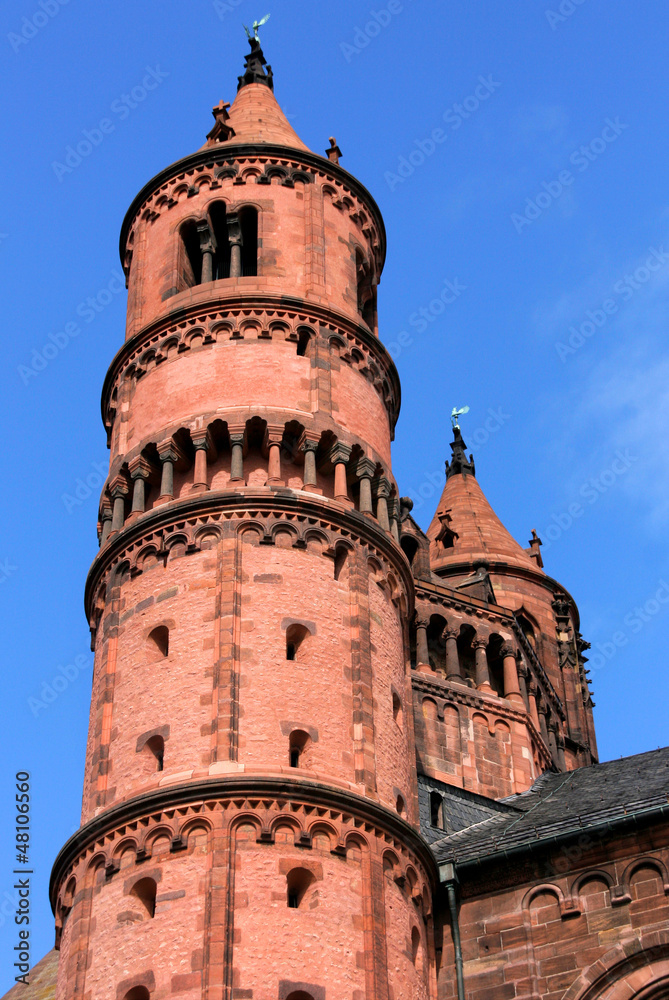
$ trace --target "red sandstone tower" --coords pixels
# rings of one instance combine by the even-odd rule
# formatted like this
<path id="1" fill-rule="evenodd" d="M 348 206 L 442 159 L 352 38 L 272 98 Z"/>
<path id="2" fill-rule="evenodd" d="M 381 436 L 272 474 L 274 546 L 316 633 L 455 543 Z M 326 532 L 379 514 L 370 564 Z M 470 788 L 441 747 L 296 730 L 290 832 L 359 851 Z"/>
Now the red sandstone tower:
<path id="1" fill-rule="evenodd" d="M 62 850 L 54 869 L 52 888 L 61 947 L 57 1000 L 142 1000 L 164 998 L 326 998 L 428 997 L 434 972 L 431 897 L 436 867 L 418 827 L 408 624 L 413 610 L 413 575 L 398 541 L 399 505 L 390 465 L 390 444 L 400 402 L 395 366 L 377 336 L 376 291 L 386 253 L 383 221 L 371 194 L 339 165 L 335 141 L 324 158 L 306 149 L 274 99 L 271 69 L 254 39 L 234 105 L 219 104 L 205 146 L 150 180 L 135 199 L 122 226 L 121 247 L 129 288 L 127 334 L 104 383 L 102 406 L 111 452 L 110 474 L 101 502 L 100 548 L 85 589 L 96 655 L 81 828 Z"/>
<path id="2" fill-rule="evenodd" d="M 60 951 L 56 1000 L 661 1000 L 669 983 L 669 749 L 598 765 L 585 653 L 575 601 L 545 570 L 536 533 L 524 550 L 490 509 L 457 425 L 442 495 L 426 534 L 411 517 L 411 501 L 399 499 L 390 464 L 390 445 L 399 408 L 398 376 L 377 332 L 376 292 L 386 253 L 383 221 L 370 194 L 341 167 L 334 138 L 324 158 L 306 149 L 274 100 L 271 70 L 254 38 L 233 107 L 220 103 L 203 149 L 163 170 L 135 198 L 122 228 L 121 251 L 129 286 L 127 337 L 105 380 L 102 404 L 112 457 L 100 508 L 100 548 L 85 589 L 95 663 L 81 828 L 60 851 L 50 885 Z M 45 957 L 29 987 L 15 986 L 8 997 L 52 998 L 53 955 Z"/>

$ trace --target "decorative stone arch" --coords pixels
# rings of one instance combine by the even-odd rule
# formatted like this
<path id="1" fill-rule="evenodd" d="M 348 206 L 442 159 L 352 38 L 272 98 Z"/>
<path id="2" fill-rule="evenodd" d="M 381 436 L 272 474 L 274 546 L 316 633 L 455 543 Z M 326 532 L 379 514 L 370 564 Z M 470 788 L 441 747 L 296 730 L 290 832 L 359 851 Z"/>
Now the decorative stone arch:
<path id="1" fill-rule="evenodd" d="M 196 530 L 194 540 L 195 544 L 199 550 L 215 546 L 221 541 L 222 535 L 222 530 L 219 525 L 209 523 Z"/>
<path id="2" fill-rule="evenodd" d="M 647 868 L 654 869 L 658 874 L 662 881 L 665 894 L 669 895 L 669 877 L 666 866 L 660 859 L 650 856 L 636 859 L 629 864 L 624 871 L 621 879 L 621 883 L 625 894 L 630 895 L 630 883 L 633 876 L 640 868 Z"/>
<path id="3" fill-rule="evenodd" d="M 394 880 L 396 880 L 401 877 L 401 864 L 400 859 L 396 852 L 389 848 L 385 848 L 382 854 L 382 861 L 384 873 Z"/>
<path id="4" fill-rule="evenodd" d="M 183 338 L 183 344 L 189 349 L 195 347 L 199 347 L 204 345 L 206 338 L 206 330 L 202 327 L 196 327 L 185 334 Z M 196 340 L 201 342 L 195 344 Z"/>
<path id="5" fill-rule="evenodd" d="M 149 543 L 138 550 L 134 555 L 131 569 L 133 574 L 143 572 L 162 562 L 160 550 L 156 544 Z M 146 565 L 152 560 L 154 560 L 150 565 Z"/>
<path id="6" fill-rule="evenodd" d="M 146 857 L 152 857 L 155 843 L 159 839 L 164 837 L 168 839 L 171 845 L 174 840 L 175 832 L 173 826 L 167 823 L 161 823 L 148 829 L 140 846 Z"/>
<path id="7" fill-rule="evenodd" d="M 320 834 L 327 836 L 331 852 L 338 842 L 338 831 L 334 824 L 322 819 L 314 821 L 308 828 L 307 831 L 308 838 L 313 842 L 314 837 Z"/>
<path id="8" fill-rule="evenodd" d="M 553 883 L 543 883 L 533 887 L 525 894 L 522 903 L 522 909 L 528 911 L 533 900 L 540 894 L 550 894 L 555 896 L 561 911 L 564 908 L 565 900 L 564 894 L 561 887 Z"/>
<path id="9" fill-rule="evenodd" d="M 305 829 L 301 821 L 296 815 L 281 814 L 272 819 L 269 825 L 269 834 L 273 843 L 275 840 L 277 831 L 283 827 L 289 828 L 292 832 L 295 846 L 302 846 L 306 843 L 310 843 L 310 838 L 309 834 Z"/>
<path id="10" fill-rule="evenodd" d="M 657 931 L 642 933 L 617 945 L 581 974 L 564 995 L 563 1000 L 596 1000 L 604 994 L 607 1000 L 628 1000 L 633 997 L 637 1000 L 664 1000 L 669 989 L 669 929 L 662 929 Z"/>
<path id="11" fill-rule="evenodd" d="M 195 816 L 187 819 L 179 829 L 178 836 L 186 847 L 190 849 L 189 839 L 192 835 L 200 832 L 205 834 L 209 840 L 214 828 L 212 822 L 204 816 Z"/>
<path id="12" fill-rule="evenodd" d="M 610 891 L 614 884 L 614 879 L 608 872 L 603 869 L 591 869 L 582 873 L 575 878 L 572 883 L 570 892 L 572 897 L 576 899 L 580 896 L 582 888 L 588 883 L 592 881 L 601 881 L 605 883 Z"/>
<path id="13" fill-rule="evenodd" d="M 257 842 L 263 837 L 263 825 L 258 815 L 254 812 L 250 810 L 244 810 L 235 814 L 230 823 L 229 828 L 230 836 L 234 836 L 240 827 L 246 825 L 251 825 L 255 829 Z"/>
<path id="14" fill-rule="evenodd" d="M 186 532 L 178 531 L 166 538 L 164 543 L 164 547 L 166 554 L 166 562 L 177 557 L 175 550 L 182 546 L 187 550 L 192 540 Z"/>
<path id="15" fill-rule="evenodd" d="M 266 534 L 265 525 L 260 521 L 253 519 L 246 519 L 239 522 L 236 529 L 237 534 L 243 542 L 247 542 L 251 544 L 259 544 Z M 249 536 L 255 536 L 254 538 Z"/>
<path id="16" fill-rule="evenodd" d="M 128 835 L 122 838 L 119 842 L 113 845 L 113 849 L 111 855 L 111 862 L 117 870 L 120 866 L 121 859 L 124 853 L 129 850 L 136 856 L 138 849 L 138 838 Z"/>

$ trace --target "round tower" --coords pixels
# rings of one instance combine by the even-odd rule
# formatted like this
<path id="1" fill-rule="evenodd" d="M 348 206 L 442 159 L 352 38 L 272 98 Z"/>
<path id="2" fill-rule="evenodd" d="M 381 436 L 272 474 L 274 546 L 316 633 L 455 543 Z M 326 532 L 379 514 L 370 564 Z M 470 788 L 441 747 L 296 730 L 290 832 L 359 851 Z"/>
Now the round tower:
<path id="1" fill-rule="evenodd" d="M 398 541 L 399 504 L 389 454 L 401 396 L 397 374 L 377 332 L 376 292 L 386 253 L 383 221 L 371 194 L 341 167 L 335 139 L 324 157 L 311 152 L 296 135 L 274 98 L 272 74 L 254 37 L 233 105 L 218 104 L 205 146 L 159 173 L 137 195 L 123 223 L 120 248 L 129 289 L 127 333 L 105 379 L 101 405 L 112 457 L 99 515 L 100 552 L 88 573 L 86 600 L 95 661 L 81 828 L 65 845 L 54 866 L 51 889 L 61 956 L 56 1000 L 139 1000 L 253 997 L 264 1000 L 363 999 L 433 995 L 434 959 L 430 905 L 435 866 L 418 829 L 408 624 L 413 607 L 413 578 Z"/>
<path id="2" fill-rule="evenodd" d="M 446 483 L 428 532 L 430 570 L 451 587 L 461 587 L 473 572 L 489 581 L 493 602 L 513 611 L 514 628 L 525 661 L 536 677 L 528 676 L 527 694 L 531 695 L 532 712 L 556 766 L 563 770 L 590 764 L 597 759 L 591 695 L 588 687 L 583 652 L 590 646 L 580 638 L 578 606 L 563 586 L 545 572 L 540 550 L 541 542 L 535 531 L 526 550 L 513 538 L 494 512 L 477 481 L 472 455 L 468 457 L 460 428 L 455 426 L 451 461 L 446 463 Z M 546 683 L 536 683 L 537 676 Z"/>

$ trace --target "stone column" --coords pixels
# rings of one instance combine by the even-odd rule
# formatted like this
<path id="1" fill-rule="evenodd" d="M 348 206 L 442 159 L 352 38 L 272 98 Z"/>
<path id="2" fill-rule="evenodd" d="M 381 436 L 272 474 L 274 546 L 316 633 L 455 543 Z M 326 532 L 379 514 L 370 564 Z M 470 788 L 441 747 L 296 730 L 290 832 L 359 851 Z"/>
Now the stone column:
<path id="1" fill-rule="evenodd" d="M 125 498 L 129 491 L 127 483 L 123 477 L 119 476 L 114 479 L 110 485 L 110 491 L 113 502 L 113 510 L 111 531 L 115 532 L 122 529 L 125 521 Z"/>
<path id="2" fill-rule="evenodd" d="M 152 470 L 150 463 L 140 455 L 129 463 L 129 470 L 131 478 L 133 482 L 133 490 L 131 515 L 141 514 L 145 511 L 146 491 L 146 482 L 150 475 Z"/>
<path id="3" fill-rule="evenodd" d="M 207 481 L 207 462 L 208 454 L 215 458 L 214 453 L 213 443 L 210 435 L 208 429 L 190 432 L 195 450 L 194 473 L 194 480 L 191 489 L 195 492 L 203 492 L 209 489 Z"/>
<path id="4" fill-rule="evenodd" d="M 312 492 L 322 493 L 322 492 L 317 486 L 317 470 L 316 455 L 319 441 L 303 435 L 300 448 L 304 455 L 303 489 Z"/>
<path id="5" fill-rule="evenodd" d="M 231 456 L 231 469 L 230 482 L 240 483 L 244 483 L 243 456 L 243 452 L 245 440 L 245 435 L 244 431 L 234 431 L 230 430 Z"/>
<path id="6" fill-rule="evenodd" d="M 213 269 L 214 247 L 212 236 L 207 222 L 202 221 L 197 226 L 197 231 L 199 239 L 201 256 L 201 283 L 207 283 L 213 281 Z"/>
<path id="7" fill-rule="evenodd" d="M 242 238 L 241 225 L 237 214 L 232 213 L 227 215 L 227 222 L 228 238 L 230 246 L 230 278 L 237 278 L 242 275 L 241 254 Z"/>
<path id="8" fill-rule="evenodd" d="M 281 448 L 283 437 L 283 427 L 272 427 L 268 426 L 266 432 L 265 442 L 268 449 L 268 474 L 267 485 L 284 486 L 285 484 L 281 476 Z"/>
<path id="9" fill-rule="evenodd" d="M 514 647 L 509 643 L 504 643 L 500 651 L 503 658 L 503 670 L 504 698 L 520 708 L 525 709 L 525 705 L 521 696 L 518 678 L 517 664 Z"/>
<path id="10" fill-rule="evenodd" d="M 372 479 L 376 470 L 376 465 L 370 458 L 363 458 L 358 462 L 355 472 L 359 480 L 360 488 L 359 508 L 360 512 L 373 514 L 372 483 Z"/>
<path id="11" fill-rule="evenodd" d="M 551 758 L 557 767 L 559 759 L 555 723 L 551 723 L 548 732 L 548 745 L 550 750 Z"/>
<path id="12" fill-rule="evenodd" d="M 388 480 L 383 477 L 379 479 L 376 487 L 377 505 L 376 515 L 379 525 L 386 531 L 390 531 L 390 524 L 388 510 L 388 498 L 390 494 L 390 484 Z"/>
<path id="13" fill-rule="evenodd" d="M 451 627 L 446 627 L 442 633 L 442 637 L 445 642 L 446 652 L 446 677 L 448 681 L 459 683 L 465 683 L 459 658 L 459 653 L 457 645 L 458 630 Z"/>
<path id="14" fill-rule="evenodd" d="M 110 498 L 106 495 L 102 499 L 101 520 L 101 530 L 100 545 L 101 549 L 105 545 L 112 528 L 112 504 Z"/>
<path id="15" fill-rule="evenodd" d="M 476 636 L 472 642 L 475 652 L 475 661 L 476 675 L 475 680 L 477 689 L 489 693 L 494 693 L 490 680 L 488 664 L 486 652 L 488 641 L 487 637 L 481 636 Z"/>
<path id="16" fill-rule="evenodd" d="M 562 733 L 558 732 L 556 737 L 557 743 L 557 762 L 561 771 L 566 771 L 565 750 L 565 741 Z"/>
<path id="17" fill-rule="evenodd" d="M 537 731 L 541 732 L 541 728 L 537 706 L 536 696 L 537 694 L 537 686 L 535 681 L 530 678 L 528 685 L 528 704 L 530 717 L 536 727 Z"/>
<path id="18" fill-rule="evenodd" d="M 421 667 L 430 669 L 427 630 L 429 622 L 429 618 L 422 616 L 416 615 L 415 621 L 416 629 L 416 668 L 420 669 Z"/>
<path id="19" fill-rule="evenodd" d="M 175 444 L 171 438 L 169 440 L 162 442 L 157 446 L 159 456 L 161 463 L 161 480 L 160 495 L 157 502 L 166 502 L 172 500 L 174 496 L 174 467 L 177 462 L 183 461 L 184 457 L 182 452 Z"/>
<path id="20" fill-rule="evenodd" d="M 351 454 L 351 448 L 338 442 L 337 442 L 330 451 L 330 459 L 334 466 L 334 498 L 347 506 L 354 506 L 348 496 L 347 483 L 347 464 Z"/>
<path id="21" fill-rule="evenodd" d="M 522 697 L 527 712 L 529 712 L 529 701 L 527 683 L 528 670 L 526 665 L 522 663 L 518 659 L 518 677 L 521 697 Z"/>
<path id="22" fill-rule="evenodd" d="M 395 494 L 389 501 L 388 508 L 389 506 L 390 531 L 398 545 L 400 540 L 399 523 L 399 500 Z"/>
<path id="23" fill-rule="evenodd" d="M 549 746 L 549 739 L 547 721 L 548 709 L 542 704 L 539 708 L 539 726 L 542 738 L 547 747 Z"/>

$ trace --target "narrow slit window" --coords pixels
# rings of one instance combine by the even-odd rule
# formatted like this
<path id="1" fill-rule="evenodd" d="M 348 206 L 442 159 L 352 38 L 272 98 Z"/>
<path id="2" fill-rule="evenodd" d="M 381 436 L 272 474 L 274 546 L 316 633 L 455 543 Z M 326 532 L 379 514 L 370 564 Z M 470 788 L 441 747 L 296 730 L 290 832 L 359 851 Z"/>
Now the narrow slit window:
<path id="1" fill-rule="evenodd" d="M 430 821 L 432 826 L 438 829 L 444 829 L 443 814 L 443 800 L 441 795 L 437 792 L 430 792 Z"/>

